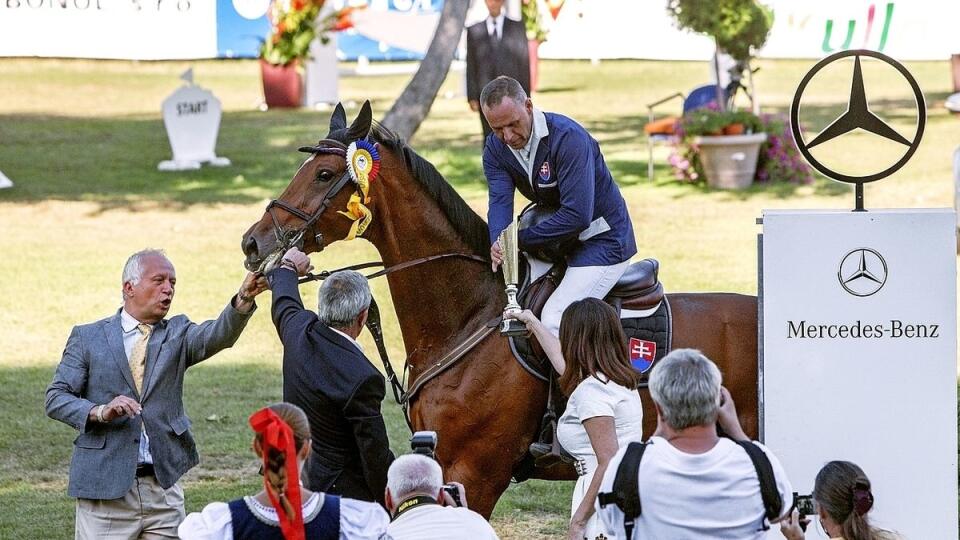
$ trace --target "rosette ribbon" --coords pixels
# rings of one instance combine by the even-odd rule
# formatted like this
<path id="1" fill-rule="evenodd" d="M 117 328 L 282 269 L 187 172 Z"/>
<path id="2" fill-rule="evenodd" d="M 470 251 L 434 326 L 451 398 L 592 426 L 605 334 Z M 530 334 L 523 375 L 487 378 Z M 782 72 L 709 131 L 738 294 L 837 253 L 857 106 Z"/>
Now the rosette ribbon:
<path id="1" fill-rule="evenodd" d="M 347 203 L 347 210 L 337 212 L 354 221 L 345 240 L 351 240 L 363 234 L 372 221 L 372 211 L 365 206 L 370 200 L 368 194 L 371 181 L 376 178 L 380 167 L 380 157 L 375 145 L 365 140 L 358 140 L 350 144 L 346 152 L 347 170 L 358 188 Z"/>

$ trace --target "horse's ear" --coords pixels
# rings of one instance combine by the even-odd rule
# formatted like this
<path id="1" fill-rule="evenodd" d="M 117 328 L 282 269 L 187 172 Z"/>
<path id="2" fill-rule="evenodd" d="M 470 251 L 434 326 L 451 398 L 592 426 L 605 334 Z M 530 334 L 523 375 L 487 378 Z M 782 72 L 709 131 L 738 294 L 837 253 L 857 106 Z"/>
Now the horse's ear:
<path id="1" fill-rule="evenodd" d="M 350 127 L 347 133 L 347 141 L 353 141 L 366 137 L 370 130 L 372 122 L 372 110 L 369 100 L 365 101 L 360 110 L 358 115 Z"/>
<path id="2" fill-rule="evenodd" d="M 338 130 L 343 129 L 347 127 L 346 116 L 342 103 L 338 103 L 331 117 L 329 130 L 331 133 Z"/>

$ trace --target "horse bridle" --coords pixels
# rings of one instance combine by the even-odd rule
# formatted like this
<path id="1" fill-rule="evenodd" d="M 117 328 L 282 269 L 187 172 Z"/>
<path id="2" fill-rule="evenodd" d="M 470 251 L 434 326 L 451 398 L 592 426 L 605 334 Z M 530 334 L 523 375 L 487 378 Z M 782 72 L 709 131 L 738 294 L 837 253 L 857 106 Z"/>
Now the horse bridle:
<path id="1" fill-rule="evenodd" d="M 348 183 L 356 184 L 347 169 L 327 191 L 318 208 L 310 214 L 280 199 L 274 199 L 269 202 L 265 211 L 270 215 L 273 225 L 278 247 L 276 252 L 284 252 L 292 246 L 302 247 L 302 240 L 305 233 L 311 229 L 329 206 L 331 202 Z M 309 148 L 315 154 L 333 154 L 346 158 L 346 145 L 338 141 L 330 139 L 324 139 L 319 142 L 317 146 Z M 299 228 L 286 230 L 280 223 L 274 211 L 275 206 L 300 219 L 304 222 Z M 324 249 L 322 232 L 315 232 L 314 239 L 319 252 Z M 320 146 L 322 143 L 330 146 Z"/>

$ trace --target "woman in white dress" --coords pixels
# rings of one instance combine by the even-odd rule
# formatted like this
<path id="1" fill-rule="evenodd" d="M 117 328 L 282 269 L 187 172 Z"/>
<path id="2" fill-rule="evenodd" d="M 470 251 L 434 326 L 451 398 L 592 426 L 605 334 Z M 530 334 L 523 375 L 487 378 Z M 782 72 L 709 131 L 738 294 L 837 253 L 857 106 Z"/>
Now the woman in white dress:
<path id="1" fill-rule="evenodd" d="M 190 513 L 178 528 L 179 538 L 186 540 L 279 540 L 378 539 L 385 536 L 389 518 L 383 508 L 375 503 L 353 500 L 304 489 L 299 482 L 300 472 L 311 448 L 308 418 L 300 408 L 290 403 L 278 403 L 259 410 L 250 417 L 250 423 L 255 432 L 253 450 L 263 461 L 263 490 L 253 496 L 246 496 L 228 503 L 216 502 L 207 505 L 202 512 Z"/>
<path id="2" fill-rule="evenodd" d="M 595 503 L 600 484 L 609 461 L 620 447 L 642 439 L 642 408 L 638 390 L 640 375 L 629 362 L 626 338 L 615 310 L 600 299 L 588 298 L 573 303 L 563 312 L 558 339 L 528 310 L 512 315 L 525 323 L 541 345 L 560 377 L 558 382 L 561 389 L 568 397 L 567 407 L 559 422 L 557 434 L 562 447 L 578 459 L 579 478 L 573 493 L 568 540 L 592 540 L 615 537 L 617 531 L 607 531 L 595 514 Z"/>

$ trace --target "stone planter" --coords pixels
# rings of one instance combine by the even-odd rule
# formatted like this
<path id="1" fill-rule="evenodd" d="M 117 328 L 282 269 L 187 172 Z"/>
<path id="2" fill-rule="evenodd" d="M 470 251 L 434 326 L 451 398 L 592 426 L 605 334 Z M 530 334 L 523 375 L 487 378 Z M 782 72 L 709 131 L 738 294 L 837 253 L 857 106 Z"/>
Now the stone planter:
<path id="1" fill-rule="evenodd" d="M 300 107 L 303 101 L 303 82 L 298 68 L 300 63 L 295 61 L 283 66 L 273 65 L 261 59 L 260 64 L 264 96 L 265 102 L 268 108 L 291 108 Z"/>
<path id="2" fill-rule="evenodd" d="M 693 141 L 698 147 L 708 186 L 721 189 L 743 189 L 752 184 L 758 160 L 760 147 L 767 137 L 765 133 L 744 135 L 706 136 L 695 137 Z"/>

